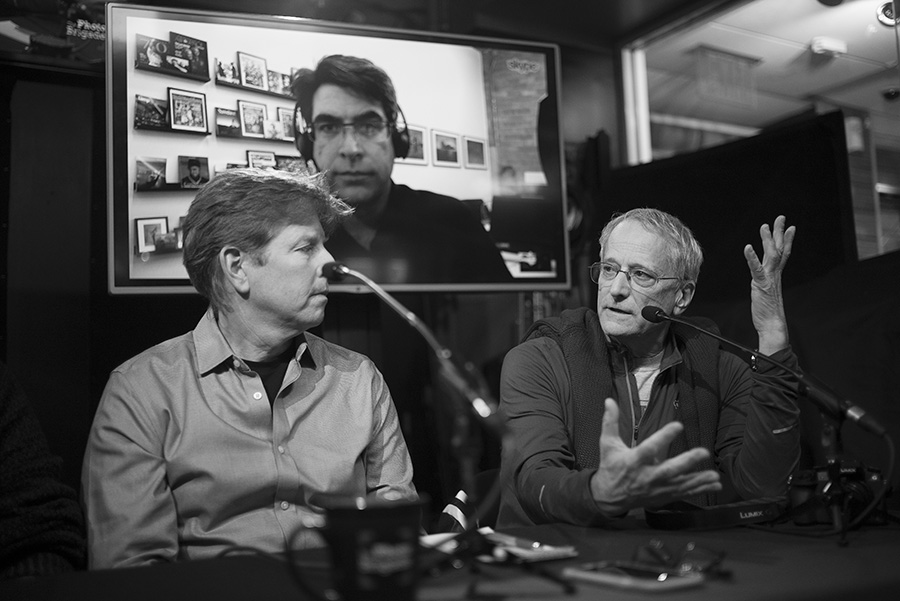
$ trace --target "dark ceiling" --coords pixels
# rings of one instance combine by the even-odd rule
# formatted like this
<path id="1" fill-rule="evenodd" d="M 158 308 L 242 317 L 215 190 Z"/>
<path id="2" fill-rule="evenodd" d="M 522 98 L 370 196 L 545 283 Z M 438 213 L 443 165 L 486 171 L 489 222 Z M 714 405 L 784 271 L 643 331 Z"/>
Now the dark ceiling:
<path id="1" fill-rule="evenodd" d="M 617 43 L 695 11 L 730 3 L 725 0 L 558 0 L 554 2 L 530 0 L 185 0 L 145 0 L 133 3 L 192 8 L 207 10 L 287 15 L 386 27 L 531 39 L 567 45 L 601 49 L 614 47 Z"/>
<path id="2" fill-rule="evenodd" d="M 575 46 L 609 48 L 691 14 L 735 3 L 724 0 L 557 0 L 553 2 L 539 1 L 489 0 L 477 3 L 478 24 L 482 30 L 496 29 L 499 33 Z"/>

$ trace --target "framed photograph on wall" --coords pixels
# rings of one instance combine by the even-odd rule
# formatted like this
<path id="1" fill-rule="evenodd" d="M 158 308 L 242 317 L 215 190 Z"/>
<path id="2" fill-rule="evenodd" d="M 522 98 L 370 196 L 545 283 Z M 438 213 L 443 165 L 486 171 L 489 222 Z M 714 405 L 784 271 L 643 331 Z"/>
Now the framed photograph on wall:
<path id="1" fill-rule="evenodd" d="M 486 148 L 485 140 L 472 137 L 464 136 L 464 167 L 474 169 L 487 169 Z"/>
<path id="2" fill-rule="evenodd" d="M 228 61 L 220 59 L 217 59 L 216 64 L 216 69 L 215 73 L 216 83 L 231 85 L 235 86 L 240 85 L 240 80 L 238 74 L 238 69 L 234 61 Z"/>
<path id="3" fill-rule="evenodd" d="M 160 131 L 165 131 L 170 128 L 168 114 L 168 101 L 165 99 L 158 99 L 143 95 L 135 95 L 134 118 L 134 125 L 135 129 L 146 129 Z"/>
<path id="4" fill-rule="evenodd" d="M 432 130 L 433 164 L 437 166 L 460 167 L 460 139 L 458 135 L 450 133 Z"/>
<path id="5" fill-rule="evenodd" d="M 409 140 L 409 150 L 406 158 L 396 158 L 397 163 L 425 165 L 428 165 L 427 137 L 426 128 L 408 124 L 407 129 Z"/>
<path id="6" fill-rule="evenodd" d="M 216 136 L 227 137 L 238 138 L 242 136 L 241 125 L 237 110 L 219 107 L 215 107 Z"/>
<path id="7" fill-rule="evenodd" d="M 142 191 L 148 191 L 164 189 L 166 186 L 166 167 L 167 159 L 154 157 L 136 157 L 135 166 L 135 190 Z"/>
<path id="8" fill-rule="evenodd" d="M 264 125 L 267 118 L 267 106 L 261 103 L 257 103 L 249 101 L 238 100 L 238 111 L 240 116 L 241 130 L 242 135 L 247 137 L 264 138 Z"/>
<path id="9" fill-rule="evenodd" d="M 283 135 L 282 139 L 292 141 L 294 141 L 295 137 L 294 114 L 293 110 L 283 107 L 277 107 L 276 111 L 277 113 L 277 118 L 283 125 Z"/>
<path id="10" fill-rule="evenodd" d="M 208 133 L 206 101 L 206 96 L 202 93 L 168 87 L 169 115 L 170 125 L 173 130 Z"/>
<path id="11" fill-rule="evenodd" d="M 173 48 L 173 52 L 174 56 L 183 61 L 186 67 L 187 72 L 201 80 L 205 81 L 209 81 L 209 68 L 207 46 L 205 41 L 178 33 L 170 32 L 170 41 Z"/>
<path id="12" fill-rule="evenodd" d="M 135 220 L 136 228 L 136 247 L 138 253 L 153 252 L 156 250 L 156 238 L 165 234 L 168 232 L 168 221 L 167 217 L 155 217 L 153 218 L 140 218 Z"/>
<path id="13" fill-rule="evenodd" d="M 275 155 L 275 169 L 278 170 L 304 174 L 308 174 L 309 172 L 304 160 L 299 156 Z"/>
<path id="14" fill-rule="evenodd" d="M 249 167 L 254 168 L 275 168 L 276 166 L 275 152 L 265 151 L 247 150 L 247 158 Z"/>
<path id="15" fill-rule="evenodd" d="M 200 156 L 178 156 L 179 179 L 181 188 L 192 189 L 202 188 L 209 181 L 210 175 L 208 158 Z"/>
<path id="16" fill-rule="evenodd" d="M 268 72 L 266 60 L 243 52 L 237 52 L 238 57 L 240 80 L 241 85 L 250 88 L 263 91 L 268 91 Z"/>

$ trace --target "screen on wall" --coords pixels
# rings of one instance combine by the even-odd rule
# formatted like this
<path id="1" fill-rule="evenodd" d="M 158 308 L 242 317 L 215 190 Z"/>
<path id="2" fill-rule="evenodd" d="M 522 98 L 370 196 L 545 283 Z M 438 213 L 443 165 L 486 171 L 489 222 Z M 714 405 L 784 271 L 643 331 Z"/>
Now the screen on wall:
<path id="1" fill-rule="evenodd" d="M 384 71 L 393 83 L 400 112 L 389 143 L 394 149 L 385 163 L 391 189 L 385 207 L 372 222 L 353 219 L 367 227 L 342 226 L 325 244 L 336 260 L 372 278 L 389 291 L 518 291 L 567 289 L 570 283 L 559 113 L 559 55 L 555 45 L 365 27 L 297 18 L 110 4 L 107 8 L 107 105 L 108 109 L 109 289 L 114 294 L 193 292 L 182 262 L 182 222 L 196 193 L 223 171 L 247 166 L 297 172 L 326 171 L 335 194 L 342 197 L 346 167 L 327 150 L 325 136 L 308 137 L 305 114 L 296 110 L 291 86 L 296 74 L 315 69 L 321 58 L 336 54 L 366 59 Z M 330 143 L 349 144 L 359 153 L 378 152 L 360 141 L 361 128 L 346 124 Z M 361 291 L 363 287 L 349 280 L 332 286 L 332 291 Z M 314 98 L 311 117 L 330 113 Z M 347 195 L 350 204 L 366 202 Z"/>

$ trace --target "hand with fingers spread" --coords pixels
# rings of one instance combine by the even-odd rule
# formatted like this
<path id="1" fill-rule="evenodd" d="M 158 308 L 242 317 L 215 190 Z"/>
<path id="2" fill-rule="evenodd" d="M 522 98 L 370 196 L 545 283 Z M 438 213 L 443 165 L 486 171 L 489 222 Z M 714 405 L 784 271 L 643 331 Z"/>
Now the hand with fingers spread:
<path id="1" fill-rule="evenodd" d="M 771 231 L 768 224 L 764 224 L 760 227 L 763 255 L 762 261 L 749 243 L 744 248 L 744 254 L 752 277 L 751 286 L 751 310 L 753 322 L 759 337 L 759 351 L 763 354 L 768 355 L 788 347 L 788 331 L 783 303 L 781 275 L 790 255 L 796 230 L 795 226 L 785 227 L 785 216 L 777 216 Z"/>
<path id="2" fill-rule="evenodd" d="M 699 494 L 721 490 L 720 475 L 714 470 L 692 471 L 700 462 L 709 457 L 709 451 L 704 448 L 695 448 L 666 460 L 669 444 L 683 431 L 682 423 L 671 421 L 634 448 L 630 448 L 623 442 L 619 433 L 619 412 L 617 403 L 612 398 L 606 398 L 600 441 L 600 465 L 591 479 L 591 492 L 602 513 L 608 516 L 615 516 L 635 507 L 658 506 L 683 498 Z"/>

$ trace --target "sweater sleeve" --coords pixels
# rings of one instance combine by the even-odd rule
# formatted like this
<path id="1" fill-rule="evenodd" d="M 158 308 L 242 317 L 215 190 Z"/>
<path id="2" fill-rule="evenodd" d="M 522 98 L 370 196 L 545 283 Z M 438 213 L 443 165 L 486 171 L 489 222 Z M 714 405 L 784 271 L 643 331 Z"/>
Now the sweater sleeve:
<path id="1" fill-rule="evenodd" d="M 511 444 L 504 445 L 500 476 L 504 483 L 497 527 L 509 527 L 554 522 L 563 522 L 581 525 L 600 525 L 609 520 L 599 513 L 590 491 L 590 480 L 595 470 L 577 469 L 572 438 L 572 408 L 569 398 L 569 379 L 562 352 L 554 341 L 544 338 L 528 341 L 512 349 L 505 358 L 501 376 L 501 407 L 510 430 Z"/>
<path id="2" fill-rule="evenodd" d="M 5 366 L 0 363 L 0 580 L 19 577 L 44 575 L 83 567 L 85 558 L 84 520 L 75 491 L 59 480 L 60 459 L 52 455 L 32 406 Z"/>
<path id="3" fill-rule="evenodd" d="M 800 455 L 800 428 L 796 378 L 765 361 L 760 361 L 758 371 L 754 372 L 740 359 L 729 353 L 724 353 L 720 362 L 721 401 L 719 425 L 716 440 L 716 459 L 719 469 L 733 485 L 736 492 L 743 499 L 786 495 L 788 478 L 797 467 Z M 796 355 L 788 348 L 774 354 L 772 358 L 795 369 L 799 369 Z"/>

